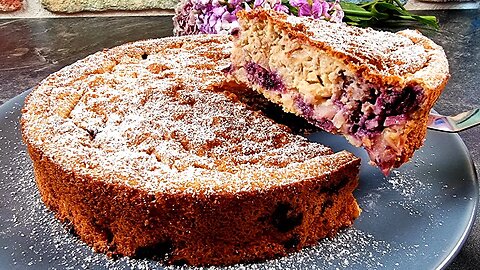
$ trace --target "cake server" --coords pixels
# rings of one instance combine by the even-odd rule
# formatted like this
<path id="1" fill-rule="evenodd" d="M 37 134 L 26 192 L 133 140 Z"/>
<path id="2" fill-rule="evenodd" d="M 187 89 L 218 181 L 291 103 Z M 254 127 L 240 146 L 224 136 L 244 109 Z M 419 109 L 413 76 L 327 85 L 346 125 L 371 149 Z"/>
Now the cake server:
<path id="1" fill-rule="evenodd" d="M 428 126 L 429 129 L 437 130 L 447 132 L 459 132 L 464 130 L 475 126 L 480 124 L 480 108 L 479 108 L 468 111 L 452 116 L 447 116 L 441 115 L 432 110 L 429 115 Z"/>

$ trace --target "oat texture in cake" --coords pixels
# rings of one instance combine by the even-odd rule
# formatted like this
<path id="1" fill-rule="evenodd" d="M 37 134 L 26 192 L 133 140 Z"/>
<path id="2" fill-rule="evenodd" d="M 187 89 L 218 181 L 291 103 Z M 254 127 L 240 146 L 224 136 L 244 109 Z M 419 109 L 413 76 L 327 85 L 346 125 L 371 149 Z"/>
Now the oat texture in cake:
<path id="1" fill-rule="evenodd" d="M 26 99 L 21 121 L 23 138 L 33 162 L 35 177 L 42 199 L 60 220 L 70 225 L 78 236 L 97 251 L 113 255 L 155 258 L 170 264 L 219 265 L 256 261 L 279 256 L 316 244 L 319 239 L 336 234 L 338 230 L 351 225 L 360 212 L 352 193 L 358 183 L 359 159 L 345 151 L 334 153 L 328 148 L 291 133 L 286 126 L 280 125 L 240 101 L 251 90 L 229 78 L 224 70 L 230 65 L 231 43 L 229 37 L 211 35 L 140 41 L 97 53 L 66 67 L 42 81 Z"/>
<path id="2" fill-rule="evenodd" d="M 395 33 L 378 31 L 368 28 L 360 28 L 303 17 L 288 16 L 271 10 L 256 9 L 250 12 L 241 11 L 238 15 L 241 28 L 235 35 L 234 48 L 232 54 L 232 71 L 239 80 L 247 83 L 260 92 L 270 100 L 283 106 L 284 110 L 302 116 L 312 123 L 329 132 L 343 134 L 354 146 L 362 146 L 367 150 L 372 164 L 376 164 L 386 174 L 394 167 L 398 167 L 409 160 L 413 154 L 423 143 L 426 133 L 428 114 L 449 78 L 448 63 L 443 49 L 417 31 L 406 30 Z"/>

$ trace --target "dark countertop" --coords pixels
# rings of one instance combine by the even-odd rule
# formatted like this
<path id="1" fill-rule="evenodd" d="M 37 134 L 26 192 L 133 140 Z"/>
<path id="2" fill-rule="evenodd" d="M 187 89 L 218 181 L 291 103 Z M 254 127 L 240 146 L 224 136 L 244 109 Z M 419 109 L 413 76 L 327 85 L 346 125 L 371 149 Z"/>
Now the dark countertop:
<path id="1" fill-rule="evenodd" d="M 171 17 L 107 17 L 85 18 L 74 18 L 18 19 L 0 19 L 0 105 L 34 85 L 51 73 L 88 55 L 102 49 L 141 39 L 156 38 L 171 35 Z M 480 10 L 454 10 L 446 11 L 439 10 L 428 12 L 440 18 L 441 30 L 437 32 L 430 30 L 421 29 L 422 32 L 444 47 L 450 64 L 451 78 L 445 90 L 434 108 L 439 112 L 445 114 L 453 114 L 480 106 L 480 82 L 477 78 L 480 74 Z M 479 216 L 477 215 L 476 221 L 471 233 L 461 251 L 448 269 L 478 269 L 480 265 L 480 235 Z M 479 175 L 480 161 L 480 126 L 463 132 L 460 135 L 470 151 Z"/>

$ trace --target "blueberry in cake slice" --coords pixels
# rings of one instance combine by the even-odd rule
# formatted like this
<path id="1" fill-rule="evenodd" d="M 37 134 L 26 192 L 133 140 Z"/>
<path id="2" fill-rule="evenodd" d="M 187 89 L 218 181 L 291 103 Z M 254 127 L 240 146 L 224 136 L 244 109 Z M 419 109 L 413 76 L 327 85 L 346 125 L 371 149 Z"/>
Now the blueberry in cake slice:
<path id="1" fill-rule="evenodd" d="M 392 33 L 348 26 L 344 24 L 336 24 L 310 18 L 289 16 L 270 10 L 257 9 L 250 12 L 238 12 L 241 29 L 235 35 L 234 48 L 232 54 L 232 70 L 238 80 L 245 82 L 272 101 L 281 105 L 285 111 L 294 113 L 305 118 L 310 122 L 329 132 L 343 134 L 353 145 L 362 146 L 367 150 L 372 163 L 377 165 L 385 175 L 394 167 L 398 167 L 409 160 L 413 154 L 423 143 L 426 133 L 427 118 L 430 111 L 449 78 L 448 63 L 443 49 L 417 31 L 409 30 Z"/>

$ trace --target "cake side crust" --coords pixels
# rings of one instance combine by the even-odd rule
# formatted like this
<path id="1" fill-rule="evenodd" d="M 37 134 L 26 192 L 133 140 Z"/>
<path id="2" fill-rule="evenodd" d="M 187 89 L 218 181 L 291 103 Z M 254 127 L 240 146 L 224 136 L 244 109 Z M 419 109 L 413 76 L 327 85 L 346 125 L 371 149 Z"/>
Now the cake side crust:
<path id="1" fill-rule="evenodd" d="M 124 185 L 116 185 L 87 176 L 77 175 L 64 169 L 29 144 L 28 151 L 34 163 L 35 177 L 42 199 L 48 208 L 56 213 L 56 217 L 69 226 L 84 242 L 93 247 L 95 251 L 105 253 L 111 256 L 120 255 L 141 258 L 153 258 L 169 264 L 208 265 L 221 265 L 255 261 L 283 256 L 287 254 L 315 244 L 322 238 L 334 236 L 342 228 L 351 226 L 354 219 L 359 216 L 360 210 L 352 194 L 358 183 L 359 159 L 353 159 L 334 172 L 319 179 L 310 179 L 262 191 L 209 195 L 151 193 Z"/>

